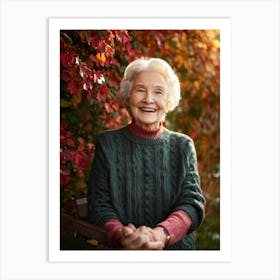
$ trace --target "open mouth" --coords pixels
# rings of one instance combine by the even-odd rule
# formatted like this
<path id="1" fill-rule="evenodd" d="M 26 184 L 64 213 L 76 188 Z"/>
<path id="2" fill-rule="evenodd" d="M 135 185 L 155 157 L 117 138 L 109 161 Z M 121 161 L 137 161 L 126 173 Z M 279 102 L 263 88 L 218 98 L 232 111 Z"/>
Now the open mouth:
<path id="1" fill-rule="evenodd" d="M 156 112 L 157 110 L 157 109 L 146 107 L 140 107 L 139 109 L 143 112 L 152 113 Z"/>

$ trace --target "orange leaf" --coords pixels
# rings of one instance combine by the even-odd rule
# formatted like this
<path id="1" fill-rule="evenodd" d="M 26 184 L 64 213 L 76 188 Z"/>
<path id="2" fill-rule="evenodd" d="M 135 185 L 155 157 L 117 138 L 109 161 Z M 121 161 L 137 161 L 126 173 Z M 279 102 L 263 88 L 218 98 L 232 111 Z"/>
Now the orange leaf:
<path id="1" fill-rule="evenodd" d="M 104 53 L 97 53 L 96 57 L 102 66 L 103 66 L 106 60 L 106 57 Z"/>
<path id="2" fill-rule="evenodd" d="M 80 104 L 82 97 L 82 96 L 81 92 L 78 92 L 72 96 L 72 103 L 75 108 Z"/>

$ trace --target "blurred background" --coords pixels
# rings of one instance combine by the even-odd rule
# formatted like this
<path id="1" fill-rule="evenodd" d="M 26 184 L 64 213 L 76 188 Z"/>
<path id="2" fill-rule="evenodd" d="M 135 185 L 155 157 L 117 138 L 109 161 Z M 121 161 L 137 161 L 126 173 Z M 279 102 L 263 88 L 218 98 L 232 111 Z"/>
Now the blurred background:
<path id="1" fill-rule="evenodd" d="M 95 140 L 97 135 L 104 130 L 119 128 L 129 123 L 130 119 L 128 114 L 122 103 L 117 98 L 117 91 L 126 66 L 133 60 L 139 57 L 158 57 L 167 61 L 175 71 L 181 81 L 181 94 L 182 98 L 179 106 L 172 112 L 167 115 L 164 125 L 169 129 L 187 134 L 194 140 L 197 152 L 202 191 L 206 199 L 206 216 L 202 225 L 196 233 L 196 250 L 220 250 L 220 96 L 220 30 L 71 30 L 61 30 L 60 36 L 60 167 L 61 208 L 70 213 L 74 213 L 72 198 L 85 196 L 87 191 L 87 183 L 94 154 Z"/>

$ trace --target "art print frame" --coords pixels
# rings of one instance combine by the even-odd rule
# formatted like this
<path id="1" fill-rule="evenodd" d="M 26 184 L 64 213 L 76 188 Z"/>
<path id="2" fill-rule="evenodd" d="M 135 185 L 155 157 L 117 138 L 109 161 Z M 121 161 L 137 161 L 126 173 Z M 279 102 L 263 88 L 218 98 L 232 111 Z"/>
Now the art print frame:
<path id="1" fill-rule="evenodd" d="M 49 121 L 50 129 L 49 140 L 49 151 L 57 151 L 50 154 L 49 179 L 51 184 L 49 190 L 49 260 L 52 262 L 79 262 L 92 261 L 96 262 L 113 261 L 138 262 L 136 261 L 176 262 L 183 260 L 187 262 L 201 262 L 210 261 L 229 262 L 231 258 L 231 203 L 230 199 L 231 185 L 231 129 L 230 125 L 231 121 L 230 109 L 231 89 L 231 51 L 230 47 L 231 43 L 231 22 L 230 18 L 153 18 L 107 18 L 85 19 L 69 19 L 49 18 L 49 102 L 50 106 Z M 215 250 L 183 251 L 153 251 L 149 252 L 131 251 L 60 251 L 59 246 L 59 208 L 60 202 L 59 197 L 59 184 L 60 180 L 59 167 L 59 91 L 60 87 L 59 82 L 59 32 L 64 29 L 77 30 L 84 30 L 97 29 L 101 30 L 110 29 L 129 29 L 135 30 L 143 28 L 148 30 L 151 29 L 182 29 L 186 30 L 191 29 L 197 30 L 202 29 L 220 29 L 221 48 L 220 59 L 221 63 L 220 92 L 220 102 L 221 106 L 220 115 L 220 141 L 221 145 L 220 158 L 220 205 L 221 209 L 220 216 L 220 250 Z"/>

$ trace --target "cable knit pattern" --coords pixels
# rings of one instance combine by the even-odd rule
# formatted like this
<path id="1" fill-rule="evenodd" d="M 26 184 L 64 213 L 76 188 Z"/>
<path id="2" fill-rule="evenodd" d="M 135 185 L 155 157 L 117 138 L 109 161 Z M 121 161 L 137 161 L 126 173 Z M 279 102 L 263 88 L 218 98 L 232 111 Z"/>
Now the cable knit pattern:
<path id="1" fill-rule="evenodd" d="M 166 249 L 192 249 L 194 245 L 193 231 L 197 229 L 203 220 L 204 214 L 205 200 L 201 192 L 194 145 L 191 138 L 183 134 L 172 132 L 165 128 L 160 136 L 146 138 L 134 134 L 126 127 L 121 129 L 102 133 L 97 140 L 95 157 L 88 192 L 89 217 L 97 226 L 102 226 L 111 219 L 119 220 L 123 224 L 133 223 L 137 227 L 143 225 L 154 227 L 163 221 L 172 213 L 177 210 L 181 210 L 187 213 L 191 220 L 191 225 L 187 234 L 183 239 L 171 245 Z"/>

